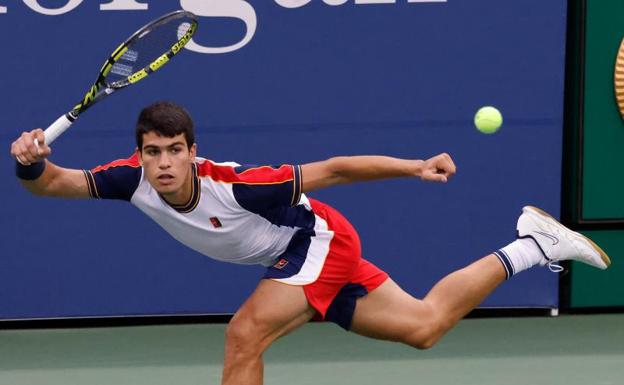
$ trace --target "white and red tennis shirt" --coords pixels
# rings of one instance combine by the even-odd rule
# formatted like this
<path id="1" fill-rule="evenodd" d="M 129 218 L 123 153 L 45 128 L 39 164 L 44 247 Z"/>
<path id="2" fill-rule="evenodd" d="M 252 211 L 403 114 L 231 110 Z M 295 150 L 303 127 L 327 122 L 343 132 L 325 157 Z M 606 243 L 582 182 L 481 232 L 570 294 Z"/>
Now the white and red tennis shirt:
<path id="1" fill-rule="evenodd" d="M 388 278 L 387 274 L 361 257 L 360 237 L 347 219 L 334 209 L 302 194 L 301 167 L 292 165 L 249 167 L 233 163 L 217 163 L 198 157 L 193 165 L 193 189 L 191 198 L 186 204 L 178 206 L 170 205 L 150 184 L 145 177 L 137 155 L 84 171 L 90 194 L 94 198 L 127 200 L 148 215 L 177 240 L 200 253 L 218 260 L 242 264 L 260 264 L 268 267 L 263 277 L 292 285 L 302 285 L 309 304 L 318 311 L 318 316 L 337 323 L 346 330 L 350 328 L 357 299 L 377 288 Z"/>
<path id="2" fill-rule="evenodd" d="M 93 198 L 126 200 L 144 212 L 177 240 L 202 254 L 218 260 L 241 264 L 258 264 L 279 267 L 280 261 L 287 260 L 289 265 L 272 272 L 274 279 L 285 278 L 291 284 L 304 285 L 315 281 L 325 261 L 334 232 L 329 228 L 326 219 L 314 212 L 310 200 L 302 193 L 301 168 L 293 165 L 246 167 L 233 162 L 217 163 L 198 157 L 193 165 L 193 195 L 187 204 L 178 206 L 171 205 L 148 183 L 136 154 L 129 158 L 120 160 L 85 171 L 90 194 Z"/>

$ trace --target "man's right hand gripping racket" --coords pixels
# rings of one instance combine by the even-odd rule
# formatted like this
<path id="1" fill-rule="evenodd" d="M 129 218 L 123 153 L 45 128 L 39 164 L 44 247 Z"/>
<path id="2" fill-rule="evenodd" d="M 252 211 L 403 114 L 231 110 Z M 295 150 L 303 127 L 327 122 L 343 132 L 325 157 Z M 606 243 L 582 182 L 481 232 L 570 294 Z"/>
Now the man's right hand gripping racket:
<path id="1" fill-rule="evenodd" d="M 45 137 L 45 142 L 49 145 L 71 125 L 83 112 L 102 99 L 118 90 L 140 81 L 170 61 L 191 39 L 197 28 L 197 19 L 195 15 L 186 11 L 180 10 L 165 15 L 144 26 L 131 36 L 115 50 L 105 62 L 101 69 L 96 81 L 80 102 L 70 111 L 59 118 L 44 131 Z"/>

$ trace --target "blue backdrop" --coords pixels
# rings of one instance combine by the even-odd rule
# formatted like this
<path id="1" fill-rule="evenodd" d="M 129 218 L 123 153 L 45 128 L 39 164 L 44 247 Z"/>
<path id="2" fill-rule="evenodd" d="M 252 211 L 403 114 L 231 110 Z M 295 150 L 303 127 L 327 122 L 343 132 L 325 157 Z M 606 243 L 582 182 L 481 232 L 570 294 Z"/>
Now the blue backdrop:
<path id="1" fill-rule="evenodd" d="M 488 0 L 371 4 L 362 1 L 279 0 L 269 1 L 142 0 L 70 1 L 0 0 L 0 39 L 5 47 L 0 67 L 0 138 L 2 149 L 0 227 L 0 319 L 119 315 L 232 313 L 256 285 L 263 269 L 217 263 L 180 245 L 132 206 L 121 202 L 62 200 L 29 196 L 15 178 L 8 147 L 21 131 L 47 126 L 82 97 L 111 49 L 136 29 L 161 14 L 183 7 L 200 15 L 200 26 L 191 48 L 142 84 L 125 90 L 86 113 L 53 147 L 52 161 L 69 168 L 87 168 L 129 155 L 134 150 L 133 127 L 139 109 L 155 100 L 168 99 L 186 106 L 196 120 L 199 154 L 217 161 L 233 160 L 242 163 L 304 163 L 337 155 L 380 154 L 421 159 L 446 151 L 454 157 L 459 173 L 447 184 L 426 184 L 416 180 L 396 180 L 337 187 L 310 195 L 340 209 L 361 233 L 364 255 L 384 269 L 409 292 L 422 297 L 440 277 L 514 240 L 516 220 L 522 206 L 531 203 L 559 215 L 566 4 L 564 0 Z M 538 268 L 503 284 L 482 306 L 499 307 L 557 307 L 557 275 Z M 496 135 L 479 135 L 471 120 L 479 106 L 492 104 L 502 110 L 506 122 Z"/>

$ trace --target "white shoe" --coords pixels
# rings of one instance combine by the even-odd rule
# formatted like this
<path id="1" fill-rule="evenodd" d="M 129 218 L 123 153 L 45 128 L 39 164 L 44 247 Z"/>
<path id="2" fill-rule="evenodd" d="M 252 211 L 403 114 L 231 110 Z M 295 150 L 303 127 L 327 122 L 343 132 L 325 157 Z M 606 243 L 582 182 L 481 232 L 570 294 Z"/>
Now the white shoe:
<path id="1" fill-rule="evenodd" d="M 581 234 L 573 231 L 567 228 L 547 213 L 540 209 L 532 206 L 525 206 L 521 215 L 518 220 L 517 229 L 519 238 L 524 238 L 529 237 L 536 241 L 545 258 L 541 264 L 542 266 L 548 264 L 552 271 L 558 271 L 552 268 L 557 266 L 555 262 L 565 260 L 574 260 L 582 262 L 601 269 L 606 269 L 611 263 L 609 257 L 601 248 L 588 238 Z"/>

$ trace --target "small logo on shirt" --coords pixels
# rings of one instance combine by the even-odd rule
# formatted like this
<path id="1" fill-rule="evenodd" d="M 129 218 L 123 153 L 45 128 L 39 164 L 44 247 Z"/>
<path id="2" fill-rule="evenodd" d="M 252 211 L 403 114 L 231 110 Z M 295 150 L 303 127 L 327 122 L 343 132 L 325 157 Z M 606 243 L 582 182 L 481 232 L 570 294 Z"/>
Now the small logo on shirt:
<path id="1" fill-rule="evenodd" d="M 277 269 L 281 269 L 285 267 L 288 264 L 288 260 L 282 258 L 274 265 L 272 266 Z"/>
<path id="2" fill-rule="evenodd" d="M 210 221 L 215 228 L 219 228 L 223 226 L 217 217 L 212 217 L 211 216 Z"/>

